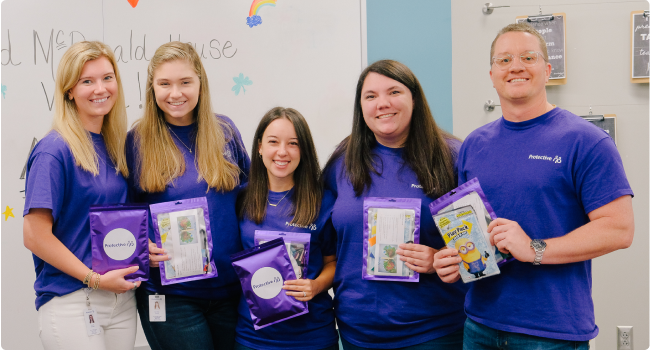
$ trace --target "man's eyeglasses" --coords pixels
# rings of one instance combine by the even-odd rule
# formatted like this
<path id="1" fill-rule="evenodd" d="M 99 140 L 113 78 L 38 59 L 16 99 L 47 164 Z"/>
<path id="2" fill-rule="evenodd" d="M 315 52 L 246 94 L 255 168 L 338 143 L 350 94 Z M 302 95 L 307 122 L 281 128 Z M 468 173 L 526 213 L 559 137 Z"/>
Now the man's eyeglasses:
<path id="1" fill-rule="evenodd" d="M 534 66 L 538 61 L 539 57 L 545 60 L 543 55 L 541 53 L 533 51 L 527 51 L 520 54 L 519 57 L 521 63 L 526 66 Z M 516 57 L 510 54 L 506 54 L 501 57 L 493 57 L 492 60 L 493 64 L 502 69 L 506 69 L 510 67 L 515 58 Z"/>

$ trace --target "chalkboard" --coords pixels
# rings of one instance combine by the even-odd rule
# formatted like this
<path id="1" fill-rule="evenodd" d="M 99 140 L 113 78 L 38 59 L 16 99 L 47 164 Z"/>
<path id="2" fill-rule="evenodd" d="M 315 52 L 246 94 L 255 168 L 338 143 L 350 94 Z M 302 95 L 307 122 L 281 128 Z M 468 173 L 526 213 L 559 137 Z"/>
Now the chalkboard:
<path id="1" fill-rule="evenodd" d="M 632 46 L 631 55 L 631 74 L 632 82 L 643 82 L 647 83 L 650 71 L 650 41 L 649 16 L 644 16 L 643 11 L 636 11 L 631 13 L 631 42 Z"/>
<path id="2" fill-rule="evenodd" d="M 581 117 L 607 132 L 616 144 L 617 139 L 616 136 L 616 114 L 607 114 L 605 115 L 593 115 L 583 116 Z"/>
<path id="3" fill-rule="evenodd" d="M 521 16 L 516 18 L 516 23 L 526 22 L 532 26 L 544 37 L 547 46 L 549 62 L 552 68 L 551 74 L 547 85 L 557 85 L 566 84 L 566 39 L 565 31 L 566 25 L 566 13 L 552 13 L 552 19 L 532 21 L 528 17 L 541 17 L 539 16 Z"/>

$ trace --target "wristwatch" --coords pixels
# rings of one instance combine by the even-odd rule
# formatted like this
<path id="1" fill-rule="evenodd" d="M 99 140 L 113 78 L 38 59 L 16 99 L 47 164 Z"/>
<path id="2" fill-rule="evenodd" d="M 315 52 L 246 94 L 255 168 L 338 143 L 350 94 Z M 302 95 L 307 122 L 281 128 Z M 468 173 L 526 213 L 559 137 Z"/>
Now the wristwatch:
<path id="1" fill-rule="evenodd" d="M 540 239 L 533 239 L 530 244 L 530 246 L 535 252 L 535 258 L 533 262 L 533 265 L 540 265 L 542 260 L 543 254 L 545 250 L 547 245 L 545 241 Z"/>

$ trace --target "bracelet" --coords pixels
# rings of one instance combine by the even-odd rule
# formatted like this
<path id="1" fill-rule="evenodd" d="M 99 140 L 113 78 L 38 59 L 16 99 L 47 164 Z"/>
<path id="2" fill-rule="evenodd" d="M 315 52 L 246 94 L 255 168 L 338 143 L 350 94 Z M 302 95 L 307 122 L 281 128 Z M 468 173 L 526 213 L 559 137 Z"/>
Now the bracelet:
<path id="1" fill-rule="evenodd" d="M 99 286 L 100 280 L 101 275 L 97 273 L 95 273 L 96 277 L 95 284 L 94 282 L 93 290 L 97 290 Z"/>
<path id="2" fill-rule="evenodd" d="M 90 283 L 92 276 L 93 272 L 94 273 L 92 269 L 91 268 L 85 277 L 83 281 L 83 284 L 88 285 L 86 286 L 90 287 Z"/>

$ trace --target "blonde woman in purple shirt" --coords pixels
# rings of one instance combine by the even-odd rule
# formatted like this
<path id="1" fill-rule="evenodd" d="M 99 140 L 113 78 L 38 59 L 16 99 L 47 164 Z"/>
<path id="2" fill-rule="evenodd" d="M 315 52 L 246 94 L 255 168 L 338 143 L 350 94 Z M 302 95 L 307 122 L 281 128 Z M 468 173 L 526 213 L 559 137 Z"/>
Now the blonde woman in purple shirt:
<path id="1" fill-rule="evenodd" d="M 228 257 L 241 249 L 235 207 L 236 199 L 241 185 L 245 182 L 250 162 L 237 129 L 229 118 L 212 112 L 207 75 L 199 56 L 191 44 L 170 41 L 157 49 L 149 64 L 144 115 L 129 133 L 127 139 L 127 161 L 132 174 L 129 181 L 133 201 L 150 204 L 199 197 L 207 197 L 213 245 L 211 260 L 215 262 L 218 277 L 162 286 L 158 263 L 170 259 L 163 250 L 156 247 L 153 228 L 149 228 L 151 277 L 137 292 L 138 309 L 144 332 L 152 349 L 193 349 L 197 350 L 232 349 L 234 340 L 240 285 Z M 166 322 L 149 322 L 149 295 L 165 295 Z"/>
<path id="2" fill-rule="evenodd" d="M 101 275 L 91 270 L 92 260 L 90 229 L 88 213 L 91 205 L 124 203 L 127 196 L 127 184 L 125 178 L 128 174 L 124 150 L 124 142 L 126 135 L 126 110 L 119 72 L 112 50 L 105 44 L 95 41 L 84 41 L 73 44 L 62 56 L 57 72 L 55 87 L 55 111 L 52 129 L 36 146 L 28 160 L 26 178 L 26 197 L 24 211 L 24 244 L 33 254 L 36 276 L 34 286 L 41 330 L 40 337 L 45 349 L 133 349 L 136 330 L 136 306 L 133 289 L 141 283 L 126 282 L 123 276 L 136 271 L 137 267 L 111 271 Z M 95 328 L 91 333 L 85 325 L 91 320 Z"/>

